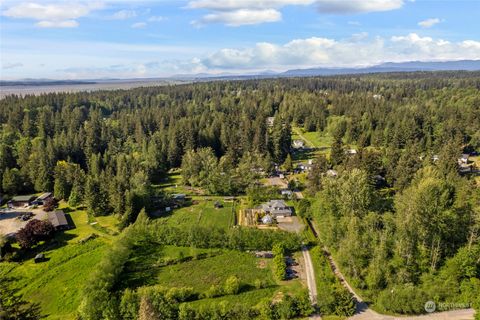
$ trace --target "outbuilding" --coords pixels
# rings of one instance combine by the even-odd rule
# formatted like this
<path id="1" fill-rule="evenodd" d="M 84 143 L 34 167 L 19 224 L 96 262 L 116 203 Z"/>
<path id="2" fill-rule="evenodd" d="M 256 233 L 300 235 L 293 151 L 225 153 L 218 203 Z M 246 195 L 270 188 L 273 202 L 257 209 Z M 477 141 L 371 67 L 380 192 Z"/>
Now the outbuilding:
<path id="1" fill-rule="evenodd" d="M 50 212 L 48 214 L 48 218 L 56 230 L 67 230 L 72 228 L 72 227 L 68 222 L 67 218 L 65 214 L 62 210 L 56 210 L 58 211 Z"/>
<path id="2" fill-rule="evenodd" d="M 261 218 L 263 219 L 261 219 L 263 224 L 269 225 L 273 224 L 273 219 L 271 215 L 267 214 L 266 215 Z"/>
<path id="3" fill-rule="evenodd" d="M 41 253 L 37 254 L 34 258 L 34 262 L 37 263 L 43 262 L 46 261 L 45 256 L 43 253 Z"/>
<path id="4" fill-rule="evenodd" d="M 26 207 L 30 205 L 35 198 L 36 197 L 29 195 L 25 195 L 27 196 L 16 196 L 11 199 L 8 203 L 8 207 L 11 208 L 15 208 Z"/>
<path id="5" fill-rule="evenodd" d="M 172 194 L 172 199 L 175 201 L 182 201 L 186 200 L 186 195 L 184 194 Z"/>
<path id="6" fill-rule="evenodd" d="M 53 194 L 51 192 L 47 192 L 45 193 L 44 193 L 35 199 L 32 203 L 32 204 L 39 205 L 44 205 L 47 200 L 53 199 Z"/>

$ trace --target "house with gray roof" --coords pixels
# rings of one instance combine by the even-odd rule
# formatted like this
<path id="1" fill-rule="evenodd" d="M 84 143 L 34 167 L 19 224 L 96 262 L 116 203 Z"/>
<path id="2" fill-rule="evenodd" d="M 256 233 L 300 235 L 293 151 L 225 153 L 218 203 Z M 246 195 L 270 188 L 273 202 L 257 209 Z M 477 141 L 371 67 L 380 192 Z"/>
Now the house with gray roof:
<path id="1" fill-rule="evenodd" d="M 58 211 L 49 212 L 48 215 L 48 219 L 52 224 L 56 231 L 57 230 L 67 230 L 72 228 L 67 219 L 65 213 L 61 210 L 56 210 Z"/>
<path id="2" fill-rule="evenodd" d="M 51 192 L 48 192 L 44 193 L 35 199 L 32 203 L 33 204 L 40 205 L 44 205 L 47 200 L 52 199 L 53 199 L 53 194 Z"/>
<path id="3" fill-rule="evenodd" d="M 260 208 L 264 213 L 269 214 L 273 217 L 277 218 L 278 217 L 292 216 L 292 209 L 286 204 L 284 200 L 270 200 L 269 202 L 261 204 Z"/>
<path id="4" fill-rule="evenodd" d="M 17 208 L 21 207 L 25 207 L 29 206 L 35 197 L 31 195 L 28 195 L 24 196 L 16 196 L 11 199 L 8 203 L 8 207 L 10 208 L 14 208 L 17 207 Z"/>

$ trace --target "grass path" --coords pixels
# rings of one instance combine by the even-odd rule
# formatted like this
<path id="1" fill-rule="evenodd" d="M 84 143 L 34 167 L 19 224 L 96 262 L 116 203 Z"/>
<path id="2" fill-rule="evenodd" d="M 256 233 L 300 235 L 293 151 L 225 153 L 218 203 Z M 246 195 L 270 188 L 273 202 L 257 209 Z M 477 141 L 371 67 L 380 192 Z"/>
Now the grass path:
<path id="1" fill-rule="evenodd" d="M 296 135 L 297 135 L 303 140 L 307 143 L 308 147 L 312 147 L 312 148 L 316 147 L 314 143 L 313 143 L 308 139 L 301 133 L 301 129 L 300 129 L 296 127 L 292 127 L 292 129 Z"/>

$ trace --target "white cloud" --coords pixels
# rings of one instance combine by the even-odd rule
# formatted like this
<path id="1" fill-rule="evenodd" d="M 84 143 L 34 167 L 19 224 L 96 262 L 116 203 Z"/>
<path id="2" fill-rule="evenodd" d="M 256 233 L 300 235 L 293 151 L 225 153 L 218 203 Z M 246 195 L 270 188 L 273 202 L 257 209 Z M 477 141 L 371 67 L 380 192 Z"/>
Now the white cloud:
<path id="1" fill-rule="evenodd" d="M 121 78 L 144 77 L 159 77 L 177 74 L 237 72 L 244 73 L 266 70 L 275 70 L 279 71 L 298 68 L 325 67 L 348 67 L 367 66 L 385 62 L 458 60 L 465 59 L 480 60 L 480 41 L 469 39 L 453 41 L 432 37 L 425 37 L 415 33 L 398 35 L 388 38 L 375 37 L 362 32 L 343 39 L 334 39 L 321 36 L 295 39 L 282 43 L 262 42 L 240 48 L 226 47 L 216 47 L 215 42 L 207 46 L 196 46 L 192 43 L 181 46 L 173 46 L 131 43 L 118 43 L 66 40 L 61 42 L 36 38 L 22 39 L 6 37 L 2 39 L 2 44 L 11 49 L 2 51 L 1 74 L 4 79 L 10 78 L 45 77 L 61 79 L 114 77 Z M 18 66 L 19 62 L 28 62 L 28 68 Z M 46 66 L 40 68 L 40 63 Z"/>
<path id="2" fill-rule="evenodd" d="M 152 17 L 148 18 L 148 21 L 151 22 L 160 22 L 166 20 L 167 20 L 167 18 L 162 16 L 150 16 Z"/>
<path id="3" fill-rule="evenodd" d="M 349 1 L 341 0 L 316 0 L 316 5 L 318 9 L 321 13 L 348 14 L 388 11 L 398 9 L 402 7 L 405 1 L 401 0 L 347 0 Z"/>
<path id="4" fill-rule="evenodd" d="M 188 8 L 197 9 L 206 9 L 219 11 L 245 9 L 245 8 L 254 9 L 263 9 L 278 8 L 289 5 L 308 5 L 313 3 L 317 0 L 195 0 L 189 2 L 187 6 Z"/>
<path id="5" fill-rule="evenodd" d="M 147 24 L 144 22 L 138 22 L 131 25 L 131 27 L 135 29 L 145 28 Z"/>
<path id="6" fill-rule="evenodd" d="M 316 37 L 301 39 L 296 39 L 282 45 L 267 43 L 257 43 L 254 47 L 239 49 L 222 49 L 202 59 L 202 63 L 209 69 L 229 69 L 250 70 L 300 68 L 304 68 L 316 66 L 323 67 L 351 67 L 372 65 L 384 62 L 397 62 L 417 60 L 424 61 L 456 60 L 465 59 L 480 59 L 480 42 L 471 40 L 454 43 L 440 39 L 435 39 L 428 37 L 422 37 L 414 33 L 403 36 L 395 36 L 388 39 L 377 37 L 372 38 L 365 33 L 353 35 L 350 39 L 338 40 Z"/>
<path id="7" fill-rule="evenodd" d="M 69 28 L 78 26 L 76 19 L 86 16 L 93 10 L 101 9 L 104 5 L 99 2 L 92 1 L 84 3 L 81 2 L 77 3 L 68 3 L 58 2 L 47 4 L 31 2 L 23 2 L 12 6 L 2 12 L 2 15 L 12 18 L 37 20 L 36 25 L 40 27 L 48 27 Z"/>
<path id="8" fill-rule="evenodd" d="M 228 26 L 233 26 L 235 27 L 243 25 L 249 25 L 269 22 L 273 22 L 281 20 L 282 16 L 278 10 L 272 9 L 253 10 L 247 9 L 238 9 L 240 10 L 228 11 L 224 11 L 208 14 L 202 17 L 202 19 L 198 21 L 193 21 L 193 25 L 200 26 L 209 23 L 223 23 Z"/>
<path id="9" fill-rule="evenodd" d="M 116 12 L 109 18 L 116 20 L 125 20 L 131 18 L 138 16 L 137 15 L 136 11 L 132 10 L 121 10 Z"/>
<path id="10" fill-rule="evenodd" d="M 79 23 L 75 20 L 52 21 L 50 21 L 44 20 L 46 21 L 40 21 L 35 24 L 37 27 L 46 28 L 73 28 L 78 27 Z"/>
<path id="11" fill-rule="evenodd" d="M 279 9 L 288 5 L 309 5 L 315 2 L 315 0 L 195 0 L 188 3 L 187 8 L 194 9 L 205 9 L 211 12 L 203 16 L 200 20 L 192 21 L 192 25 L 199 26 L 210 23 L 222 23 L 229 26 L 236 26 L 257 24 L 280 21 L 282 19 L 282 15 Z"/>
<path id="12" fill-rule="evenodd" d="M 223 23 L 230 26 L 237 26 L 279 21 L 282 18 L 280 8 L 291 5 L 315 5 L 318 9 L 320 13 L 339 14 L 364 13 L 368 12 L 387 11 L 397 9 L 403 6 L 405 0 L 300 0 L 193 0 L 188 3 L 187 8 L 208 10 L 210 12 L 205 15 L 199 20 L 192 23 L 198 25 L 209 23 Z"/>
<path id="13" fill-rule="evenodd" d="M 431 18 L 419 22 L 418 25 L 424 28 L 429 28 L 441 22 L 442 21 L 438 18 Z"/>

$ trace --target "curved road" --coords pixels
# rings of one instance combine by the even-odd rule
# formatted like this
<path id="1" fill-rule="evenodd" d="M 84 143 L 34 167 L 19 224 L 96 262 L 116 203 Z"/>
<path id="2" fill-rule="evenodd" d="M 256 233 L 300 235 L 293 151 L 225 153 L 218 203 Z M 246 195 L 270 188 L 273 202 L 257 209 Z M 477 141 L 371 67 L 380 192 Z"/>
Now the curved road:
<path id="1" fill-rule="evenodd" d="M 354 316 L 350 317 L 351 320 L 473 320 L 475 312 L 472 308 L 433 313 L 415 316 L 396 316 L 382 315 L 371 309 L 368 306 L 358 294 L 354 290 L 346 280 L 327 248 L 324 247 L 323 250 L 327 257 L 331 266 L 332 270 L 338 279 L 353 296 L 356 304 L 356 310 Z M 317 292 L 314 269 L 310 254 L 305 244 L 302 248 L 302 252 L 305 263 L 305 270 L 309 295 L 312 305 L 316 305 Z M 318 233 L 313 224 L 309 223 L 316 238 L 318 238 Z M 311 315 L 309 319 L 322 319 L 318 314 Z"/>
<path id="2" fill-rule="evenodd" d="M 368 306 L 358 294 L 354 290 L 346 280 L 333 258 L 326 248 L 322 248 L 326 254 L 334 273 L 347 290 L 353 295 L 356 305 L 355 315 L 349 318 L 352 320 L 448 320 L 473 320 L 475 311 L 472 308 L 433 313 L 415 316 L 396 316 L 382 315 L 371 309 Z"/>

